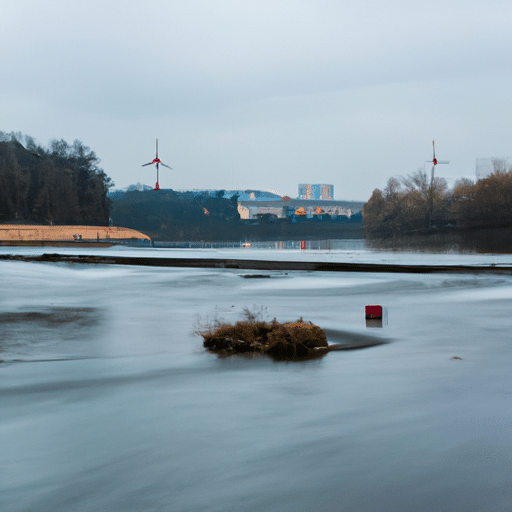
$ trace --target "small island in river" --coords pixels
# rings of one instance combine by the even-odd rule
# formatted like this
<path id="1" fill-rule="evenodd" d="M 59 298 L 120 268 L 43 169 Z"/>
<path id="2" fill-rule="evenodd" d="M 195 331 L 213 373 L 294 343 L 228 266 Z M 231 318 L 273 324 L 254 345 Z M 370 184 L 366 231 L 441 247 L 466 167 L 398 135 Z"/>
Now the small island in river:
<path id="1" fill-rule="evenodd" d="M 268 322 L 249 318 L 232 324 L 219 322 L 199 328 L 195 331 L 203 337 L 203 344 L 209 351 L 224 356 L 235 354 L 265 354 L 276 360 L 301 360 L 321 356 L 330 350 L 325 332 L 318 326 L 310 322 L 305 322 L 302 318 L 294 322 L 280 323 L 275 320 Z"/>

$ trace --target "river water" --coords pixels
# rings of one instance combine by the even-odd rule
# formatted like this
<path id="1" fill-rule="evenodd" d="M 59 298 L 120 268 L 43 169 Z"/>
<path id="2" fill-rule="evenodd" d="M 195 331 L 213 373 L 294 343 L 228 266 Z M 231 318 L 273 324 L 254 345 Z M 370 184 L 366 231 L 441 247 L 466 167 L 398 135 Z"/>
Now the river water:
<path id="1" fill-rule="evenodd" d="M 182 511 L 459 511 L 512 511 L 512 344 L 511 339 L 512 277 L 506 275 L 267 272 L 264 279 L 245 278 L 258 272 L 222 269 L 191 269 L 1 261 L 0 266 L 0 474 L 0 511 Z M 216 318 L 235 321 L 245 308 L 253 308 L 281 321 L 303 317 L 342 337 L 369 335 L 388 343 L 360 350 L 329 353 L 320 359 L 303 362 L 274 362 L 266 358 L 219 358 L 202 350 L 202 339 L 193 333 L 195 324 Z M 401 254 L 315 254 L 303 258 L 401 260 L 420 257 Z M 388 322 L 382 329 L 365 327 L 364 305 L 381 303 L 387 310 Z M 446 255 L 428 256 L 423 259 L 444 264 Z M 464 257 L 464 262 L 481 263 L 485 257 Z M 262 251 L 257 258 L 274 256 Z"/>

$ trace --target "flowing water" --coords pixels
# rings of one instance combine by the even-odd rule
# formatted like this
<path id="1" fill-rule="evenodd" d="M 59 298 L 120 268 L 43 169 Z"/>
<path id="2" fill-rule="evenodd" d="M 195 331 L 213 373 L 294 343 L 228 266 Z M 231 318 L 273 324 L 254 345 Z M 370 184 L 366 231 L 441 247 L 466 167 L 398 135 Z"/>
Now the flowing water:
<path id="1" fill-rule="evenodd" d="M 249 272 L 240 270 L 125 267 L 4 261 L 0 263 L 0 475 L 0 511 L 21 511 L 294 511 L 512 511 L 512 320 L 512 278 L 505 275 L 438 275 L 288 272 L 265 272 L 266 279 L 243 279 Z M 332 352 L 319 359 L 302 362 L 274 362 L 268 358 L 219 357 L 205 352 L 193 326 L 217 318 L 236 320 L 245 307 L 259 309 L 281 321 L 303 317 L 342 337 L 365 335 L 388 341 L 382 345 L 355 351 Z M 365 328 L 364 305 L 383 304 L 389 318 L 384 328 Z"/>

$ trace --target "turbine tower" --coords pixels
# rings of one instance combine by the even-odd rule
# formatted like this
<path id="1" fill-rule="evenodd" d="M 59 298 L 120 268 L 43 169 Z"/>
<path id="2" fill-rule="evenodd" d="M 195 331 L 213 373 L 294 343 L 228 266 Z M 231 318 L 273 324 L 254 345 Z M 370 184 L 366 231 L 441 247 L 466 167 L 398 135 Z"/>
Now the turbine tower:
<path id="1" fill-rule="evenodd" d="M 156 184 L 154 190 L 160 190 L 159 183 L 159 167 L 160 163 L 163 166 L 168 168 L 172 170 L 172 168 L 165 164 L 159 159 L 158 154 L 158 139 L 156 139 L 156 157 L 150 162 L 142 165 L 143 167 L 146 166 L 154 164 L 156 165 L 157 177 Z"/>
<path id="2" fill-rule="evenodd" d="M 437 160 L 435 153 L 435 143 L 433 139 L 432 143 L 433 149 L 433 153 L 431 175 L 430 191 L 429 194 L 430 195 L 429 202 L 430 202 L 429 209 L 429 227 L 432 228 L 432 219 L 434 207 L 434 188 L 435 170 L 435 166 L 439 164 L 449 164 L 449 161 L 441 161 Z"/>
<path id="3" fill-rule="evenodd" d="M 449 161 L 438 161 L 435 155 L 435 141 L 432 141 L 433 149 L 432 169 L 431 172 L 431 186 L 433 186 L 435 169 L 435 166 L 439 164 L 448 164 L 451 162 Z"/>

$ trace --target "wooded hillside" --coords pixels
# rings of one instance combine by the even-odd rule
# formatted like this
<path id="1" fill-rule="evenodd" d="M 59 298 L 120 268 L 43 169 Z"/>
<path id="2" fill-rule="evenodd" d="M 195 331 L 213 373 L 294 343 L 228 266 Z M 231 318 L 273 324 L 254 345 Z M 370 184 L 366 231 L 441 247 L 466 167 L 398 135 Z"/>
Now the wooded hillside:
<path id="1" fill-rule="evenodd" d="M 423 171 L 401 180 L 390 178 L 386 187 L 383 191 L 376 189 L 367 203 L 363 207 L 363 222 L 368 237 L 378 237 L 426 231 L 448 227 L 479 228 L 512 227 L 512 169 L 496 168 L 489 176 L 474 183 L 466 179 L 461 180 L 449 191 L 443 178 L 436 178 L 432 184 Z"/>
<path id="2" fill-rule="evenodd" d="M 108 225 L 110 202 L 107 196 L 108 189 L 113 185 L 110 179 L 99 166 L 100 161 L 90 149 L 77 140 L 70 144 L 63 140 L 51 140 L 48 149 L 36 144 L 33 138 L 19 134 L 6 134 L 0 131 L 0 222 L 20 222 L 44 224 L 73 225 L 83 224 L 92 225 Z M 19 141 L 23 139 L 24 145 Z"/>
<path id="3" fill-rule="evenodd" d="M 504 161 L 498 160 L 494 162 L 494 170 L 489 176 L 474 183 L 467 179 L 459 180 L 452 189 L 448 189 L 445 180 L 437 178 L 433 181 L 422 171 L 402 179 L 390 178 L 384 190 L 375 189 L 370 199 L 363 207 L 363 223 L 367 239 L 372 240 L 401 239 L 405 244 L 412 236 L 435 235 L 445 233 L 467 240 L 480 238 L 486 242 L 481 247 L 483 251 L 490 248 L 487 235 L 493 230 L 493 239 L 504 236 L 504 230 L 512 230 L 512 168 L 506 166 Z M 501 242 L 492 245 L 492 250 L 498 250 L 505 245 Z"/>
<path id="4" fill-rule="evenodd" d="M 111 217 L 114 225 L 127 226 L 147 233 L 154 240 L 178 241 L 215 240 L 231 240 L 235 231 L 235 239 L 239 239 L 240 220 L 237 208 L 237 197 L 229 199 L 204 195 L 196 196 L 176 193 L 172 190 L 148 190 L 143 192 L 135 191 L 127 192 L 112 200 Z"/>

